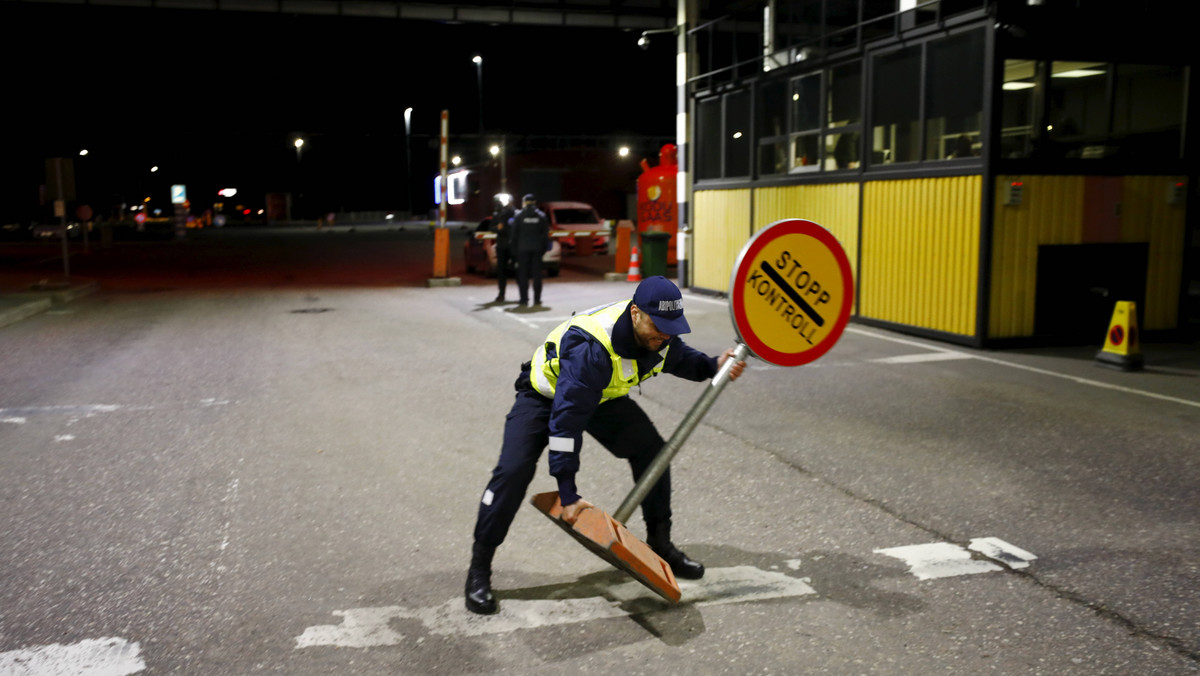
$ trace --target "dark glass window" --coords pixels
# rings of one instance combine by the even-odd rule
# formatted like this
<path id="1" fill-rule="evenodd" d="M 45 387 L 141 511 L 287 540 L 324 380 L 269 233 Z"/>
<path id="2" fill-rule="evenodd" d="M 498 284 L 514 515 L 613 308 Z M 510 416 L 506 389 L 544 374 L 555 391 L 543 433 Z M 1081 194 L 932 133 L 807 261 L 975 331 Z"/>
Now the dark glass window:
<path id="1" fill-rule="evenodd" d="M 801 171 L 818 170 L 820 160 L 821 96 L 821 73 L 812 73 L 792 80 L 790 84 L 791 130 L 791 169 Z"/>
<path id="2" fill-rule="evenodd" d="M 820 128 L 820 112 L 821 108 L 820 89 L 820 74 L 816 73 L 795 79 L 791 83 L 792 132 L 811 131 Z"/>
<path id="3" fill-rule="evenodd" d="M 837 2 L 839 3 L 829 3 L 826 9 L 826 47 L 832 51 L 855 46 L 858 41 L 858 10 L 857 3 Z"/>
<path id="4" fill-rule="evenodd" d="M 724 128 L 725 162 L 724 177 L 744 177 L 750 175 L 751 152 L 751 97 L 748 89 L 725 95 L 725 124 Z"/>
<path id="5" fill-rule="evenodd" d="M 758 91 L 758 104 L 756 108 L 756 122 L 755 132 L 759 139 L 758 146 L 759 159 L 758 170 L 760 175 L 766 175 L 786 173 L 788 169 L 787 135 L 787 121 L 786 84 L 781 80 L 762 85 Z"/>
<path id="6" fill-rule="evenodd" d="M 925 159 L 952 159 L 970 157 L 979 154 L 983 99 L 984 37 L 982 29 L 965 33 L 929 43 L 927 56 L 926 79 L 925 141 L 926 145 Z"/>
<path id="7" fill-rule="evenodd" d="M 879 38 L 888 37 L 894 34 L 895 20 L 891 15 L 897 11 L 898 5 L 895 0 L 861 0 L 862 8 L 862 40 L 866 42 Z"/>
<path id="8" fill-rule="evenodd" d="M 1178 67 L 1121 64 L 1117 66 L 1117 72 L 1113 111 L 1113 136 L 1120 142 L 1120 151 L 1123 156 L 1157 159 L 1176 159 L 1182 157 L 1181 134 L 1185 100 L 1185 81 L 1183 69 Z"/>
<path id="9" fill-rule="evenodd" d="M 872 125 L 871 164 L 881 164 L 915 161 L 920 158 L 919 136 L 920 128 L 921 49 L 918 45 L 874 57 L 874 62 L 871 101 Z"/>
<path id="10" fill-rule="evenodd" d="M 719 97 L 700 101 L 696 107 L 695 136 L 697 140 L 695 144 L 695 169 L 697 179 L 711 179 L 720 178 L 722 166 L 721 162 L 723 145 L 722 140 L 722 116 L 721 101 Z"/>
<path id="11" fill-rule="evenodd" d="M 860 162 L 861 120 L 861 62 L 853 62 L 827 70 L 827 114 L 825 141 L 825 170 L 856 168 Z"/>

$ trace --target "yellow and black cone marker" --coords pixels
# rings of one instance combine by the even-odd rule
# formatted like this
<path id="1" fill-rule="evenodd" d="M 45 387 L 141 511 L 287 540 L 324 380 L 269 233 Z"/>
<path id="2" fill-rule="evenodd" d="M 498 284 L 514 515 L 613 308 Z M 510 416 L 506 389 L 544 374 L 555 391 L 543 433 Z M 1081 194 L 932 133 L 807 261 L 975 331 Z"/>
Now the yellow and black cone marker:
<path id="1" fill-rule="evenodd" d="M 1115 305 L 1103 348 L 1096 356 L 1097 362 L 1101 365 L 1113 367 L 1128 371 L 1140 370 L 1143 366 L 1136 316 L 1136 303 L 1132 301 L 1118 301 Z"/>

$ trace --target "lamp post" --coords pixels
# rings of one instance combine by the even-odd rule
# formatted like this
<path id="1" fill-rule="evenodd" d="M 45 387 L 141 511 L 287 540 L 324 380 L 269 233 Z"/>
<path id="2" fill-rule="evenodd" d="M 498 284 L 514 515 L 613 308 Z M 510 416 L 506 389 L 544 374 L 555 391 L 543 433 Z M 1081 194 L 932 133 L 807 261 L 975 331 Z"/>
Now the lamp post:
<path id="1" fill-rule="evenodd" d="M 678 0 L 676 10 L 676 24 L 673 28 L 646 30 L 641 33 L 637 44 L 643 49 L 649 49 L 650 35 L 672 33 L 676 36 L 676 81 L 677 85 L 676 144 L 679 169 L 677 173 L 677 222 L 676 241 L 678 286 L 685 289 L 688 285 L 688 261 L 689 239 L 692 234 L 690 208 L 692 186 L 690 169 L 694 164 L 689 141 L 692 131 L 692 125 L 688 102 L 690 100 L 686 90 L 686 83 L 693 68 L 687 27 L 697 15 L 697 0 Z"/>
<path id="2" fill-rule="evenodd" d="M 508 195 L 506 176 L 506 149 L 505 145 L 506 139 L 506 135 L 501 144 L 496 144 L 490 147 L 489 151 L 494 158 L 498 158 L 500 165 L 500 193 Z"/>
<path id="3" fill-rule="evenodd" d="M 476 66 L 477 76 L 478 108 L 478 131 L 481 141 L 483 136 L 484 129 L 483 120 L 483 100 L 482 77 L 482 66 L 483 60 L 480 55 L 476 55 L 471 59 Z"/>
<path id="4" fill-rule="evenodd" d="M 301 171 L 302 153 L 302 148 L 305 142 L 304 139 L 298 136 L 294 139 L 293 144 L 295 148 L 297 160 L 296 175 L 296 195 L 295 204 L 298 215 L 301 210 L 301 203 L 303 200 L 303 179 Z M 288 215 L 290 220 L 291 214 Z"/>
<path id="5" fill-rule="evenodd" d="M 407 202 L 410 219 L 413 213 L 411 178 L 411 118 L 413 107 L 409 107 L 404 110 L 404 115 L 406 135 L 406 178 L 408 199 Z"/>

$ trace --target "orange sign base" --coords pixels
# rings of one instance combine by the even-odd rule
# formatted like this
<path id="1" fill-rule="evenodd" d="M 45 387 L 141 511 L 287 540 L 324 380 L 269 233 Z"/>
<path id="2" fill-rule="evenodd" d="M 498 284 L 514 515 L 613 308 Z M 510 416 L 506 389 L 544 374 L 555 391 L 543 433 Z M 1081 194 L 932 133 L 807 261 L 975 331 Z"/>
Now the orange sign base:
<path id="1" fill-rule="evenodd" d="M 681 591 L 670 566 L 647 545 L 629 532 L 624 526 L 599 508 L 594 507 L 583 510 L 573 526 L 561 519 L 562 509 L 557 491 L 534 495 L 530 502 L 555 523 L 595 554 L 617 568 L 624 571 L 653 591 L 669 601 L 678 602 L 681 597 Z"/>

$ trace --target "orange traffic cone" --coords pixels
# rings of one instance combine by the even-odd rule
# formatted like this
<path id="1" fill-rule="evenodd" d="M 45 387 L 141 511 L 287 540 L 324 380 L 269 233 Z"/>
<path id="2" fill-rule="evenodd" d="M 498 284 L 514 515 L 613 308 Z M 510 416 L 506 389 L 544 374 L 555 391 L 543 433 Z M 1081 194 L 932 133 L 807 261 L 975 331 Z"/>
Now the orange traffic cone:
<path id="1" fill-rule="evenodd" d="M 639 264 L 639 251 L 636 245 L 632 249 L 631 254 L 630 265 L 627 276 L 627 282 L 638 282 L 642 281 Z"/>

